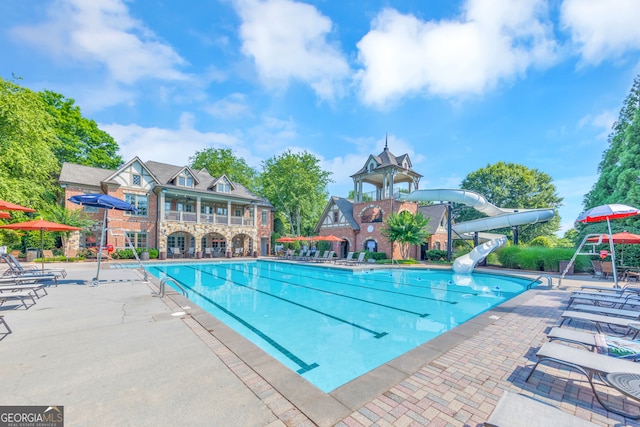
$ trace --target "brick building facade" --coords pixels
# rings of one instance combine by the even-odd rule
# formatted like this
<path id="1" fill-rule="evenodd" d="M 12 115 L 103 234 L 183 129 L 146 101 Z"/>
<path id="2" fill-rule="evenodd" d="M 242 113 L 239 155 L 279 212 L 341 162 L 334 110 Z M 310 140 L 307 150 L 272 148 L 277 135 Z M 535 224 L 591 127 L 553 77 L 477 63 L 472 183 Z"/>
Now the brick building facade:
<path id="1" fill-rule="evenodd" d="M 213 177 L 205 170 L 195 171 L 186 166 L 177 166 L 151 161 L 143 162 L 136 157 L 115 171 L 67 163 L 62 168 L 59 183 L 65 190 L 66 208 L 71 209 L 83 209 L 97 222 L 93 229 L 71 240 L 75 250 L 99 245 L 103 214 L 102 210 L 76 205 L 68 201 L 69 197 L 79 194 L 107 194 L 130 203 L 138 209 L 136 213 L 108 211 L 108 226 L 110 231 L 106 236 L 106 243 L 122 249 L 126 243 L 123 233 L 127 234 L 135 247 L 158 248 L 161 258 L 178 254 L 197 257 L 268 254 L 273 226 L 273 206 L 266 200 L 255 195 L 240 184 L 232 182 L 225 176 Z"/>
<path id="2" fill-rule="evenodd" d="M 405 185 L 407 193 L 418 189 L 419 180 L 423 176 L 413 170 L 409 156 L 405 154 L 397 157 L 393 155 L 386 144 L 382 154 L 369 156 L 363 167 L 352 176 L 354 183 L 354 200 L 334 196 L 329 201 L 316 227 L 316 232 L 322 236 L 332 235 L 344 239 L 337 251 L 342 258 L 350 251 L 368 250 L 374 252 L 384 252 L 388 258 L 400 259 L 400 247 L 391 243 L 381 232 L 384 227 L 383 220 L 391 214 L 406 211 L 415 214 L 419 211 L 429 220 L 428 224 L 429 240 L 422 245 L 416 245 L 411 248 L 409 256 L 418 260 L 423 259 L 425 249 L 445 249 L 447 244 L 446 204 L 422 206 L 415 202 L 398 200 L 400 188 Z M 365 185 L 371 186 L 373 191 L 365 192 Z"/>

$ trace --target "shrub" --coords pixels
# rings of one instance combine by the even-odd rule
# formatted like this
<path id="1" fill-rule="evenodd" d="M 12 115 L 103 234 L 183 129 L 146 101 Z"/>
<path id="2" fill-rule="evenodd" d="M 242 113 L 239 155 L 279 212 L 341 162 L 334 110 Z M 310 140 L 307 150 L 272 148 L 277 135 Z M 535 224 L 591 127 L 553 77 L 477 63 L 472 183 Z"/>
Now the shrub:
<path id="1" fill-rule="evenodd" d="M 386 253 L 382 252 L 368 252 L 367 250 L 367 254 L 365 257 L 366 260 L 371 259 L 373 259 L 377 261 L 380 260 L 384 260 L 387 258 Z M 355 258 L 355 253 L 354 256 Z"/>
<path id="2" fill-rule="evenodd" d="M 523 247 L 513 246 L 508 246 L 502 248 L 497 251 L 497 256 L 503 267 L 507 268 L 540 271 L 559 272 L 559 265 L 560 261 L 569 261 L 573 256 L 576 249 L 570 248 Z M 589 257 L 585 256 L 577 256 L 574 265 L 574 272 L 585 272 L 590 271 L 591 266 Z"/>
<path id="3" fill-rule="evenodd" d="M 447 251 L 445 250 L 432 249 L 425 252 L 425 256 L 427 260 L 434 261 L 439 261 L 446 260 L 447 258 Z"/>
<path id="4" fill-rule="evenodd" d="M 531 246 L 543 247 L 550 248 L 554 246 L 554 245 L 550 238 L 549 238 L 545 236 L 538 236 L 529 242 L 528 245 Z"/>

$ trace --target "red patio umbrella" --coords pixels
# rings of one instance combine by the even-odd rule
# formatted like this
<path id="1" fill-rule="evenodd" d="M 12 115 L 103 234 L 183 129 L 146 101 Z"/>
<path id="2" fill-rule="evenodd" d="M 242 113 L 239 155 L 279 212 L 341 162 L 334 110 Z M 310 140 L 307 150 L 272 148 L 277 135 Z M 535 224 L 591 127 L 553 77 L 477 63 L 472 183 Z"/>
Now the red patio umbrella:
<path id="1" fill-rule="evenodd" d="M 613 246 L 613 241 L 610 223 L 610 219 L 624 218 L 640 214 L 640 210 L 631 206 L 620 204 L 607 204 L 605 205 L 597 206 L 586 211 L 579 215 L 576 221 L 585 223 L 598 222 L 606 220 L 608 229 L 609 242 L 613 266 L 614 286 L 618 287 L 617 275 L 615 265 L 615 252 Z"/>
<path id="2" fill-rule="evenodd" d="M 342 242 L 345 240 L 333 235 L 328 235 L 326 236 L 318 236 L 317 235 L 316 240 L 322 241 L 337 242 Z"/>
<path id="3" fill-rule="evenodd" d="M 612 234 L 612 240 L 614 244 L 640 244 L 640 235 L 635 234 L 625 231 L 618 233 Z M 587 241 L 593 243 L 601 242 L 603 244 L 609 243 L 609 235 L 603 234 L 601 236 L 588 238 Z M 623 258 L 623 248 L 621 254 L 621 265 L 624 265 Z"/>
<path id="4" fill-rule="evenodd" d="M 295 241 L 296 241 L 296 239 L 292 237 L 284 236 L 277 239 L 276 238 L 276 242 L 285 243 L 291 243 Z"/>
<path id="5" fill-rule="evenodd" d="M 0 200 L 0 211 L 7 210 L 11 210 L 29 212 L 35 212 L 35 210 L 30 208 L 19 205 L 2 200 Z"/>
<path id="6" fill-rule="evenodd" d="M 0 219 L 6 219 L 11 218 L 11 215 L 9 213 L 0 211 Z"/>
<path id="7" fill-rule="evenodd" d="M 43 240 L 43 231 L 62 232 L 80 230 L 80 228 L 63 224 L 38 219 L 29 221 L 4 225 L 0 227 L 3 229 L 8 229 L 28 231 L 40 231 L 41 249 L 41 255 L 44 247 Z M 42 270 L 44 273 L 44 256 L 42 256 Z"/>

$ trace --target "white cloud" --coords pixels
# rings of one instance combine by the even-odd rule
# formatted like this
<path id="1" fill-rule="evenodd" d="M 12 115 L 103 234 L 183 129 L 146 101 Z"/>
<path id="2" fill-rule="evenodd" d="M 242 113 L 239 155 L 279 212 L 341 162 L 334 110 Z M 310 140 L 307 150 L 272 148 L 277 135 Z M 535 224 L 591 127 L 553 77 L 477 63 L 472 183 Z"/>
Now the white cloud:
<path id="1" fill-rule="evenodd" d="M 546 3 L 541 0 L 510 2 L 498 0 L 468 0 L 462 17 L 456 20 L 425 22 L 410 14 L 402 14 L 393 9 L 385 9 L 372 21 L 372 29 L 358 42 L 359 58 L 364 68 L 359 71 L 356 77 L 360 84 L 361 94 L 365 103 L 380 108 L 389 102 L 404 96 L 425 93 L 448 97 L 469 94 L 480 94 L 496 86 L 500 81 L 514 79 L 533 66 L 548 66 L 555 61 L 557 48 L 547 16 Z"/>
<path id="2" fill-rule="evenodd" d="M 131 16 L 123 0 L 61 0 L 53 3 L 47 10 L 48 21 L 32 26 L 18 26 L 11 29 L 11 34 L 22 41 L 34 45 L 62 62 L 71 60 L 85 63 L 92 67 L 98 64 L 106 68 L 111 79 L 119 83 L 132 84 L 141 79 L 184 80 L 188 77 L 177 69 L 186 63 L 171 46 L 161 41 L 142 23 Z"/>
<path id="3" fill-rule="evenodd" d="M 242 52 L 254 60 L 260 77 L 265 84 L 274 87 L 282 87 L 287 85 L 290 79 L 298 80 L 309 84 L 322 99 L 331 99 L 340 94 L 342 81 L 349 76 L 349 66 L 339 50 L 326 40 L 332 28 L 331 20 L 321 14 L 314 6 L 288 0 L 237 0 L 235 5 L 242 20 L 240 35 L 242 39 Z"/>
<path id="4" fill-rule="evenodd" d="M 206 107 L 205 110 L 206 111 L 213 116 L 219 118 L 235 118 L 250 115 L 250 107 L 247 102 L 248 100 L 246 95 L 239 93 L 234 93 Z"/>
<path id="5" fill-rule="evenodd" d="M 640 51 L 640 2 L 636 0 L 564 0 L 561 9 L 561 19 L 563 27 L 569 32 L 585 63 L 596 65 L 608 58 L 618 58 L 628 51 Z"/>
<path id="6" fill-rule="evenodd" d="M 616 113 L 612 110 L 606 110 L 594 115 L 589 114 L 583 117 L 579 122 L 578 126 L 582 128 L 586 126 L 591 126 L 598 129 L 601 129 L 601 133 L 596 138 L 602 141 L 603 140 L 607 140 L 609 135 L 612 131 L 612 127 L 614 123 L 618 117 Z"/>
<path id="7" fill-rule="evenodd" d="M 151 160 L 180 166 L 189 164 L 189 157 L 201 150 L 212 147 L 217 148 L 231 148 L 248 161 L 251 153 L 243 147 L 240 140 L 234 135 L 212 132 L 202 132 L 193 128 L 194 120 L 192 115 L 185 113 L 180 116 L 180 124 L 178 129 L 170 129 L 154 127 L 143 127 L 135 124 L 125 125 L 115 123 L 111 124 L 99 124 L 100 128 L 111 135 L 120 146 L 120 153 L 125 161 L 129 160 L 135 156 L 139 157 L 144 161 Z"/>

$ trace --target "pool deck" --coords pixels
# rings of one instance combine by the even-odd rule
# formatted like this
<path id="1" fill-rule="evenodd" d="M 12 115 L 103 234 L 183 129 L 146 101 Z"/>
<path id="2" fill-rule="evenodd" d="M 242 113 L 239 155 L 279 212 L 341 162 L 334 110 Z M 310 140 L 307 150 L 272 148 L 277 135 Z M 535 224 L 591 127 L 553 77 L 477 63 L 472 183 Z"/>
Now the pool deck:
<path id="1" fill-rule="evenodd" d="M 104 263 L 99 287 L 85 285 L 95 274 L 96 263 L 51 264 L 68 270 L 69 275 L 31 308 L 10 309 L 14 302 L 5 302 L 0 309 L 13 333 L 5 335 L 0 325 L 0 405 L 64 405 L 65 426 L 162 426 L 166 425 L 265 426 L 480 426 L 489 416 L 505 389 L 531 396 L 602 426 L 640 425 L 603 409 L 595 400 L 585 376 L 553 366 L 540 366 L 528 384 L 524 382 L 536 360 L 535 354 L 552 326 L 557 326 L 569 292 L 587 281 L 612 286 L 612 281 L 599 281 L 585 275 L 563 280 L 561 289 L 540 286 L 483 314 L 326 395 L 172 290 L 165 299 L 157 297 L 157 282 L 144 282 L 138 270 L 112 269 L 113 263 Z M 614 406 L 624 401 L 626 411 L 640 414 L 640 407 L 608 388 L 600 387 Z"/>

